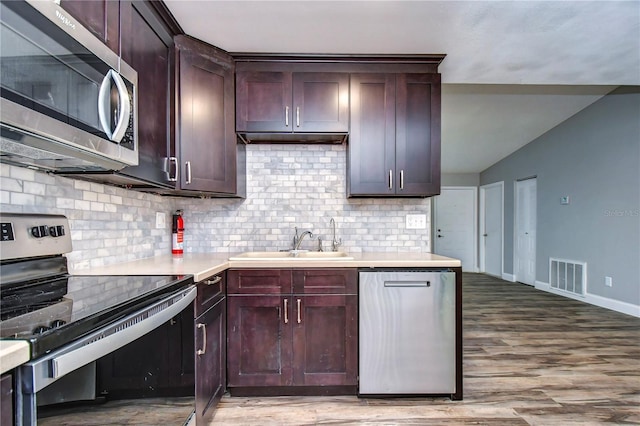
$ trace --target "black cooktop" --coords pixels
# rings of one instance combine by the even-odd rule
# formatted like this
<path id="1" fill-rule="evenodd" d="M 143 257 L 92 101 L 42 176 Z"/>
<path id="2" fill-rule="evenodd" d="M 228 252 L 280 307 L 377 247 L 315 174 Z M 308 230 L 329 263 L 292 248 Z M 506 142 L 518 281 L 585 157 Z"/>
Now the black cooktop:
<path id="1" fill-rule="evenodd" d="M 2 289 L 0 311 L 2 317 L 0 323 L 0 338 L 28 340 L 31 344 L 32 358 L 37 357 L 92 332 L 97 328 L 122 318 L 193 283 L 193 276 L 162 275 L 142 276 L 101 276 L 63 275 L 47 280 L 30 283 L 27 290 L 24 286 Z"/>

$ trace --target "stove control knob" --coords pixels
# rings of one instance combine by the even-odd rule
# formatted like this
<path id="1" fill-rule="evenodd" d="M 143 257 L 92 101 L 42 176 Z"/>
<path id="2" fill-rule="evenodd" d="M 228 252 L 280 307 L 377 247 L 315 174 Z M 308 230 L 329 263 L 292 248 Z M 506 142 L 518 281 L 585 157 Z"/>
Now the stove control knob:
<path id="1" fill-rule="evenodd" d="M 58 328 L 66 324 L 66 321 L 58 319 L 51 322 L 51 328 Z"/>
<path id="2" fill-rule="evenodd" d="M 64 227 L 59 225 L 57 226 L 50 226 L 48 230 L 50 236 L 53 237 L 59 237 L 64 235 Z"/>
<path id="3" fill-rule="evenodd" d="M 41 238 L 49 235 L 49 227 L 43 225 L 41 226 L 35 226 L 31 228 L 31 234 L 36 238 Z"/>
<path id="4" fill-rule="evenodd" d="M 39 335 L 43 334 L 52 328 L 45 326 L 39 326 L 33 329 L 33 334 L 36 334 Z"/>

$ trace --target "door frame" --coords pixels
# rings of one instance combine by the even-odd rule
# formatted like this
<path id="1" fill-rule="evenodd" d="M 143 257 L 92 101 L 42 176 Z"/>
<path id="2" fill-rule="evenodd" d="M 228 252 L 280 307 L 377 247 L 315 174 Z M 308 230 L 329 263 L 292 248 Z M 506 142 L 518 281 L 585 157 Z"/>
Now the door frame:
<path id="1" fill-rule="evenodd" d="M 500 274 L 501 279 L 504 277 L 504 202 L 504 181 L 497 182 L 480 186 L 479 209 L 479 228 L 480 228 L 478 241 L 479 251 L 479 271 L 485 274 L 486 270 L 485 266 L 486 256 L 485 244 L 480 244 L 481 238 L 486 232 L 485 226 L 486 212 L 486 190 L 495 187 L 500 187 L 501 197 L 500 203 L 501 233 Z"/>
<path id="2" fill-rule="evenodd" d="M 514 215 L 513 220 L 514 220 L 513 227 L 514 225 L 513 238 L 513 272 L 514 282 L 519 282 L 528 285 L 535 286 L 536 279 L 537 257 L 537 193 L 537 176 L 536 175 L 519 179 L 514 182 L 514 198 L 513 211 Z M 518 186 L 523 182 L 527 182 L 530 181 L 534 181 L 536 192 L 535 204 L 533 208 L 536 214 L 536 235 L 534 243 L 533 253 L 534 275 L 532 285 L 519 280 L 517 263 L 519 250 L 518 249 L 518 235 L 519 231 L 518 222 L 519 209 L 518 194 Z"/>
<path id="3" fill-rule="evenodd" d="M 473 232 L 472 230 L 473 237 L 473 264 L 469 271 L 474 272 L 478 272 L 478 196 L 478 186 L 443 186 L 441 190 L 473 190 Z M 437 197 L 433 197 L 432 200 L 432 223 L 433 225 L 431 231 L 431 252 L 434 252 L 435 248 L 435 239 L 436 229 L 438 228 L 436 211 Z"/>

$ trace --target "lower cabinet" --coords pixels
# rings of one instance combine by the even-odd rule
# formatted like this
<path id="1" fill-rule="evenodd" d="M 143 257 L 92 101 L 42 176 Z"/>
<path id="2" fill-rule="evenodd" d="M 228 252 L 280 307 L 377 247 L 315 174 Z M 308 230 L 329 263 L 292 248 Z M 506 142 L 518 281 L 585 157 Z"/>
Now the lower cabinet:
<path id="1" fill-rule="evenodd" d="M 279 270 L 282 279 L 293 284 L 293 292 L 280 294 L 248 294 L 242 292 L 242 288 L 259 288 L 262 278 L 259 270 L 228 270 L 228 322 L 227 326 L 228 346 L 228 387 L 232 395 L 269 394 L 355 394 L 357 382 L 357 296 L 355 292 L 357 285 L 357 273 L 352 269 L 305 270 L 303 274 L 295 270 Z M 274 270 L 264 270 L 264 279 L 273 279 Z M 313 287 L 304 285 L 313 282 Z M 325 293 L 329 288 L 334 289 L 329 293 Z M 340 295 L 335 289 L 342 289 Z"/>
<path id="2" fill-rule="evenodd" d="M 209 424 L 215 412 L 215 408 L 225 391 L 226 382 L 226 304 L 223 297 L 212 307 L 195 319 L 195 370 L 196 424 Z"/>
<path id="3" fill-rule="evenodd" d="M 10 373 L 6 373 L 1 376 L 0 383 L 0 425 L 14 425 L 14 406 L 13 383 L 13 375 Z"/>

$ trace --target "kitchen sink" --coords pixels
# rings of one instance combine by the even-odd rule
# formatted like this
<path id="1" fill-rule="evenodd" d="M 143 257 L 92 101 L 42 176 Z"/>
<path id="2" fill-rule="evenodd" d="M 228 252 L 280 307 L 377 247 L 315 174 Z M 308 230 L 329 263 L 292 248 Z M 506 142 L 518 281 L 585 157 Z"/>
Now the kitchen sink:
<path id="1" fill-rule="evenodd" d="M 245 261 L 249 260 L 262 261 L 273 261 L 277 260 L 294 261 L 309 261 L 318 260 L 323 261 L 346 260 L 353 260 L 353 257 L 344 252 L 325 252 L 298 250 L 292 250 L 290 251 L 275 251 L 253 252 L 247 252 L 228 258 L 232 261 Z"/>

